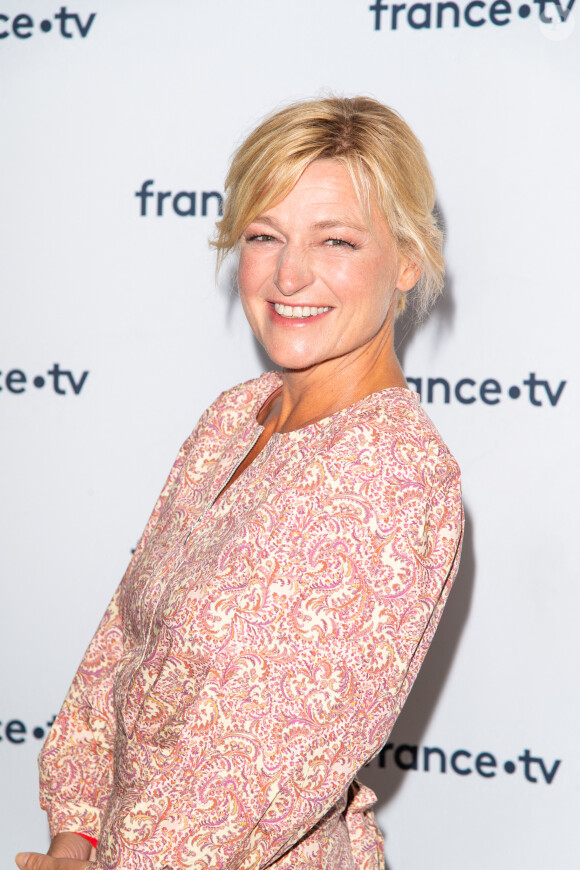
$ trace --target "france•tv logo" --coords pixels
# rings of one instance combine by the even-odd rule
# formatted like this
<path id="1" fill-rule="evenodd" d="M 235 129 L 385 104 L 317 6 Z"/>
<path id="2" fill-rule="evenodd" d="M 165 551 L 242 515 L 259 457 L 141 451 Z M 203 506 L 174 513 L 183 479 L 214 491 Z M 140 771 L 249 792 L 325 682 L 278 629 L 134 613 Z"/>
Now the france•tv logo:
<path id="1" fill-rule="evenodd" d="M 393 31 L 398 30 L 401 23 L 405 22 L 413 30 L 432 29 L 459 28 L 462 22 L 472 28 L 479 28 L 489 23 L 497 27 L 503 27 L 513 22 L 513 16 L 516 12 L 520 19 L 528 19 L 536 10 L 539 24 L 543 33 L 551 38 L 564 38 L 572 31 L 574 24 L 573 8 L 576 0 L 533 0 L 514 6 L 507 0 L 492 0 L 488 2 L 481 0 L 472 0 L 463 6 L 451 0 L 440 2 L 416 2 L 409 4 L 377 0 L 367 8 L 372 13 L 375 32 L 384 29 Z"/>

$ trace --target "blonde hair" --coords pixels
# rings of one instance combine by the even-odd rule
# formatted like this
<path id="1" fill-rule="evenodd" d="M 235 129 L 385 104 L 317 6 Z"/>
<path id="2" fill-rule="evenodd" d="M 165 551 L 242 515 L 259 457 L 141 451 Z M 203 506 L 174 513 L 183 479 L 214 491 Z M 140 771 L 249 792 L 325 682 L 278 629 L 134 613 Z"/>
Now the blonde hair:
<path id="1" fill-rule="evenodd" d="M 269 116 L 251 132 L 234 154 L 225 184 L 226 195 L 223 216 L 217 223 L 217 238 L 211 243 L 218 249 L 218 264 L 236 247 L 245 228 L 259 215 L 282 200 L 294 186 L 308 165 L 318 159 L 332 159 L 342 163 L 349 172 L 366 217 L 370 221 L 370 201 L 373 196 L 391 231 L 399 254 L 406 256 L 421 269 L 421 275 L 413 291 L 418 315 L 425 315 L 443 288 L 444 262 L 442 251 L 442 234 L 434 214 L 435 190 L 432 174 L 420 142 L 398 114 L 374 99 L 366 97 L 330 98 L 295 103 Z M 403 310 L 407 294 L 399 293 L 397 313 Z"/>

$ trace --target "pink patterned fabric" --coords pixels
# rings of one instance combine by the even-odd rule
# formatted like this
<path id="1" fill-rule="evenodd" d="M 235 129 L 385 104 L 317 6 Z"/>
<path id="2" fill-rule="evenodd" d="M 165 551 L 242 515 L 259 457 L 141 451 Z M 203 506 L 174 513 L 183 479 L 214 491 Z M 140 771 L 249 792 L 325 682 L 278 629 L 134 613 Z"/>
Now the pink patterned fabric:
<path id="1" fill-rule="evenodd" d="M 457 567 L 462 525 L 458 467 L 412 392 L 400 389 L 382 390 L 314 425 L 273 437 L 248 469 L 220 496 L 225 483 L 262 431 L 255 414 L 281 383 L 278 374 L 269 373 L 221 395 L 206 412 L 180 452 L 126 574 L 91 643 L 41 755 L 41 800 L 49 815 L 51 832 L 77 830 L 99 838 L 97 868 L 136 870 L 251 870 L 264 867 L 374 870 L 384 867 L 382 839 L 372 816 L 373 793 L 355 780 L 356 772 L 383 746 L 412 684 L 433 635 Z"/>

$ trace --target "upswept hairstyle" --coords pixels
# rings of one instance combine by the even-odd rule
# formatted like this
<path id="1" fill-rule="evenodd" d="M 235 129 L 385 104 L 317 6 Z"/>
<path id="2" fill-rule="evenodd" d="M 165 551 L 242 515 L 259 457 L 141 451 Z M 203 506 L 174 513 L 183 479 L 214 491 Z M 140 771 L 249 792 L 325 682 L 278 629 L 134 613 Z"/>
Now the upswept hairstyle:
<path id="1" fill-rule="evenodd" d="M 333 97 L 295 103 L 268 117 L 252 131 L 234 154 L 225 184 L 226 195 L 223 216 L 217 223 L 217 238 L 211 243 L 218 249 L 218 266 L 237 245 L 245 228 L 259 215 L 282 200 L 294 186 L 308 165 L 316 159 L 333 159 L 344 165 L 351 177 L 364 214 L 370 223 L 370 199 L 374 197 L 391 230 L 398 253 L 409 257 L 421 270 L 421 276 L 412 292 L 417 313 L 421 316 L 426 314 L 443 288 L 444 260 L 442 253 L 442 234 L 434 214 L 435 192 L 433 178 L 421 144 L 408 126 L 397 113 L 372 98 L 362 97 L 348 98 Z M 407 294 L 399 293 L 397 313 L 403 310 Z"/>

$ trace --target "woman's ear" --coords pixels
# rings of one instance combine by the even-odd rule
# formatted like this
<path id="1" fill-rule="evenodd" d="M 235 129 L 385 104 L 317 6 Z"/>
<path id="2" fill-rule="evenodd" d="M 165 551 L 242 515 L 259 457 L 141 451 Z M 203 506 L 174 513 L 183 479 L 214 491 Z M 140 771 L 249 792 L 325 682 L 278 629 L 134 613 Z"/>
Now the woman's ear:
<path id="1" fill-rule="evenodd" d="M 395 286 L 400 292 L 405 293 L 412 289 L 416 284 L 420 277 L 422 270 L 420 266 L 412 260 L 407 257 L 402 257 L 400 262 L 399 269 L 398 280 Z"/>

